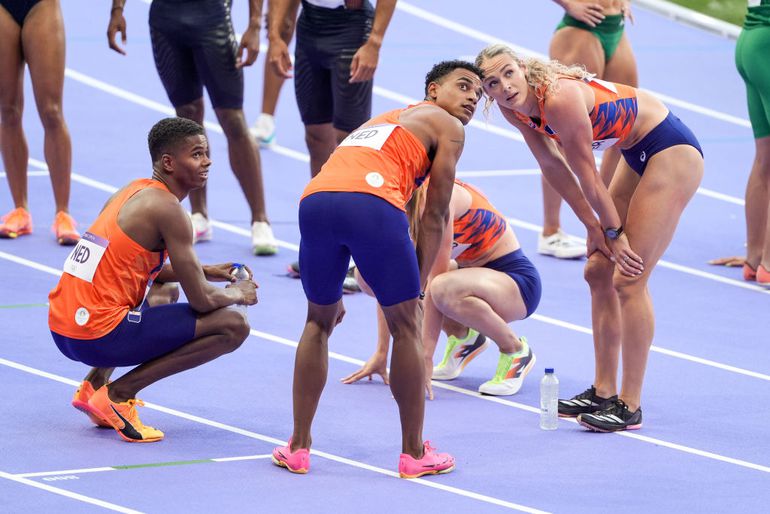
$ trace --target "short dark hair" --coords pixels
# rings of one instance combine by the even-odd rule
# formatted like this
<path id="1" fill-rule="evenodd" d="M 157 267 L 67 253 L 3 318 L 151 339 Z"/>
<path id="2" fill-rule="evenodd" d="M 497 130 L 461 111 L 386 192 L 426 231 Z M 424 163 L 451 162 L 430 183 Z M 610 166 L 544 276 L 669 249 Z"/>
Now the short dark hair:
<path id="1" fill-rule="evenodd" d="M 164 153 L 168 153 L 181 141 L 190 136 L 196 136 L 205 134 L 204 128 L 196 122 L 188 119 L 177 117 L 162 119 L 153 126 L 148 135 L 148 145 L 151 158 L 153 163 L 157 162 Z"/>
<path id="2" fill-rule="evenodd" d="M 480 68 L 470 62 L 462 60 L 449 60 L 440 62 L 433 67 L 426 76 L 425 83 L 425 96 L 428 96 L 428 88 L 431 83 L 435 82 L 439 82 L 447 75 L 457 69 L 465 69 L 477 75 L 482 80 L 482 72 Z"/>

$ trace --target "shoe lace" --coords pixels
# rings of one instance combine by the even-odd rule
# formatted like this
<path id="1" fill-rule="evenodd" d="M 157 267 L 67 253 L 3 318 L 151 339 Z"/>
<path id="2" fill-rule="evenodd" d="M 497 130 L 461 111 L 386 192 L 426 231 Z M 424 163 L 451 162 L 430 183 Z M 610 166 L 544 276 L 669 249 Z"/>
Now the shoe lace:
<path id="1" fill-rule="evenodd" d="M 582 393 L 579 394 L 572 398 L 573 399 L 575 400 L 580 399 L 587 399 L 591 400 L 596 396 L 595 391 L 595 387 L 591 386 Z"/>
<path id="2" fill-rule="evenodd" d="M 55 221 L 55 229 L 57 233 L 71 233 L 75 231 L 77 224 L 72 217 L 68 214 L 62 211 L 61 211 L 56 214 Z"/>
<path id="3" fill-rule="evenodd" d="M 432 446 L 430 441 L 425 441 L 424 444 L 424 451 L 426 454 L 429 453 L 435 453 L 436 449 L 436 448 Z"/>
<path id="4" fill-rule="evenodd" d="M 628 414 L 628 408 L 625 403 L 621 399 L 617 399 L 610 404 L 607 408 L 596 413 L 596 415 L 614 415 L 622 419 L 624 419 L 628 416 L 624 416 L 624 412 Z"/>
<path id="5" fill-rule="evenodd" d="M 130 408 L 126 416 L 130 421 L 134 424 L 139 421 L 138 417 L 138 413 L 136 409 L 137 406 L 143 406 L 146 404 L 142 400 L 135 398 L 134 399 L 130 399 L 125 402 Z"/>
<path id="6" fill-rule="evenodd" d="M 513 362 L 515 358 L 515 354 L 511 355 L 501 353 L 498 362 L 497 368 L 492 382 L 498 383 L 503 381 L 505 377 L 510 369 Z"/>
<path id="7" fill-rule="evenodd" d="M 447 340 L 446 346 L 443 358 L 438 367 L 442 367 L 447 366 L 454 351 L 459 342 L 454 336 L 450 336 Z"/>
<path id="8" fill-rule="evenodd" d="M 11 224 L 15 222 L 22 223 L 25 218 L 25 212 L 23 208 L 17 208 L 5 215 L 1 218 L 3 223 Z"/>

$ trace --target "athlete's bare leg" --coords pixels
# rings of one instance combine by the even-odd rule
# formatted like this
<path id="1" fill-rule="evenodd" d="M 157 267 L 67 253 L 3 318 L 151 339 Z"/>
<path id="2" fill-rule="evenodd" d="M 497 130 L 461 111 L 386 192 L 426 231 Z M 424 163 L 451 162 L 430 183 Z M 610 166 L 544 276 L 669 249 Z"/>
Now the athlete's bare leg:
<path id="1" fill-rule="evenodd" d="M 328 159 L 336 147 L 349 133 L 335 128 L 330 122 L 324 124 L 317 124 L 305 125 L 305 138 L 310 157 L 311 177 L 315 177 Z"/>
<path id="2" fill-rule="evenodd" d="M 755 139 L 756 153 L 749 179 L 747 184 L 745 210 L 747 234 L 747 262 L 755 271 L 760 263 L 767 269 L 770 269 L 770 216 L 768 212 L 770 208 L 770 137 Z"/>
<path id="3" fill-rule="evenodd" d="M 242 109 L 229 109 L 217 108 L 215 112 L 227 138 L 230 164 L 245 196 L 251 212 L 251 222 L 260 221 L 267 221 L 261 163 L 260 157 L 253 138 L 249 132 Z"/>
<path id="4" fill-rule="evenodd" d="M 391 306 L 382 308 L 393 338 L 393 347 L 391 360 L 390 387 L 399 408 L 402 431 L 402 453 L 408 454 L 417 459 L 421 459 L 424 455 L 422 433 L 424 418 L 425 395 L 424 391 L 425 383 L 424 353 L 421 336 L 422 315 L 418 305 L 418 299 L 413 299 Z"/>
<path id="5" fill-rule="evenodd" d="M 606 63 L 605 67 L 604 74 L 601 78 L 610 82 L 614 82 L 629 85 L 634 87 L 638 87 L 638 77 L 637 64 L 629 40 L 624 33 L 611 59 Z M 612 147 L 603 152 L 600 174 L 606 186 L 609 184 L 621 158 L 620 150 L 616 147 Z"/>
<path id="6" fill-rule="evenodd" d="M 703 159 L 695 148 L 685 145 L 679 145 L 665 150 L 653 156 L 648 162 L 646 170 L 631 196 L 623 223 L 631 248 L 642 257 L 645 267 L 643 275 L 636 277 L 625 277 L 612 267 L 612 282 L 620 306 L 619 315 L 614 322 L 608 318 L 604 324 L 594 327 L 597 354 L 608 344 L 603 338 L 608 341 L 619 333 L 622 343 L 622 382 L 619 396 L 633 413 L 640 406 L 642 386 L 650 347 L 654 332 L 654 312 L 647 285 L 650 274 L 672 239 L 682 211 L 695 193 L 703 175 Z M 610 189 L 617 206 L 625 198 L 624 177 L 633 172 L 624 162 L 619 168 Z M 606 309 L 611 300 L 606 303 L 592 302 L 592 309 Z M 664 213 L 659 209 L 659 205 L 667 205 Z M 597 385 L 597 394 L 604 396 L 607 391 L 599 391 Z M 597 355 L 597 376 L 600 356 Z M 593 294 L 595 285 L 591 284 Z"/>
<path id="7" fill-rule="evenodd" d="M 27 174 L 28 148 L 22 126 L 24 62 L 22 51 L 21 28 L 4 8 L 0 5 L 0 148 L 13 202 L 16 208 L 28 208 L 27 187 Z"/>
<path id="8" fill-rule="evenodd" d="M 517 284 L 503 273 L 486 268 L 473 268 L 460 269 L 444 273 L 434 278 L 430 286 L 432 300 L 442 314 L 466 326 L 472 327 L 492 339 L 503 353 L 514 353 L 522 349 L 522 344 L 507 324 L 512 321 L 526 318 L 526 308 Z"/>
<path id="9" fill-rule="evenodd" d="M 70 135 L 63 116 L 62 105 L 65 59 L 65 41 L 63 19 L 58 0 L 42 0 L 31 9 L 25 20 L 21 33 L 23 51 L 27 61 L 37 108 L 44 130 L 44 154 L 49 170 L 57 212 L 61 211 L 68 212 L 70 191 L 72 151 Z"/>
<path id="10" fill-rule="evenodd" d="M 337 303 L 329 305 L 319 305 L 308 301 L 308 311 L 306 323 L 298 345 L 295 360 L 293 388 L 293 403 L 294 427 L 291 439 L 291 451 L 301 448 L 310 448 L 312 443 L 311 426 L 327 378 L 328 368 L 328 340 L 335 326 L 340 323 L 345 313 L 341 299 Z"/>

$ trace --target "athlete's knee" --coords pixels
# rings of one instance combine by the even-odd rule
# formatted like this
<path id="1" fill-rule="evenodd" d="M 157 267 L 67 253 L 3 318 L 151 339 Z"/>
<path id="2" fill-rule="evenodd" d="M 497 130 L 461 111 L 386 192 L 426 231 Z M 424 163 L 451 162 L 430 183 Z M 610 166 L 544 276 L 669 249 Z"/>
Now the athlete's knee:
<path id="1" fill-rule="evenodd" d="M 19 105 L 12 104 L 0 105 L 0 120 L 2 124 L 9 127 L 12 126 L 21 126 L 22 122 L 22 109 Z"/>
<path id="2" fill-rule="evenodd" d="M 587 260 L 584 270 L 584 278 L 591 287 L 602 286 L 610 286 L 612 283 L 612 276 L 614 265 L 605 255 L 600 252 L 594 252 Z"/>
<path id="3" fill-rule="evenodd" d="M 346 311 L 341 301 L 335 304 L 329 305 L 321 305 L 310 303 L 308 309 L 307 324 L 315 326 L 318 330 L 327 335 L 330 335 L 337 324 L 341 323 Z"/>
<path id="4" fill-rule="evenodd" d="M 770 180 L 770 137 L 766 137 L 761 144 L 758 142 L 756 146 L 755 161 L 755 165 L 753 169 L 764 182 Z"/>
<path id="5" fill-rule="evenodd" d="M 445 274 L 437 276 L 431 280 L 430 287 L 430 294 L 433 302 L 440 311 L 445 312 L 457 299 L 457 295 L 452 283 Z"/>
<path id="6" fill-rule="evenodd" d="M 177 107 L 175 107 L 177 116 L 194 121 L 198 123 L 203 123 L 204 107 L 202 99 L 200 99 Z"/>
<path id="7" fill-rule="evenodd" d="M 395 315 L 391 314 L 388 324 L 391 334 L 393 337 L 394 345 L 398 343 L 402 343 L 410 341 L 418 341 L 420 338 L 420 325 L 416 310 L 413 312 L 408 312 L 405 310 Z"/>
<path id="8" fill-rule="evenodd" d="M 216 113 L 225 135 L 228 139 L 236 139 L 250 136 L 242 110 L 234 109 L 218 109 Z"/>
<path id="9" fill-rule="evenodd" d="M 316 152 L 326 151 L 334 146 L 334 134 L 330 127 L 325 125 L 321 126 L 315 125 L 306 126 L 305 135 L 305 139 L 308 149 L 311 153 Z"/>
<path id="10" fill-rule="evenodd" d="M 630 277 L 622 274 L 616 269 L 612 277 L 612 284 L 621 301 L 642 294 L 646 290 L 647 284 L 647 280 L 645 276 L 639 277 Z"/>
<path id="11" fill-rule="evenodd" d="M 53 103 L 48 104 L 39 108 L 39 116 L 44 129 L 51 130 L 59 129 L 64 125 L 64 121 L 61 104 Z"/>
<path id="12" fill-rule="evenodd" d="M 247 318 L 237 311 L 232 309 L 226 309 L 227 315 L 223 317 L 221 331 L 224 337 L 223 342 L 225 353 L 231 352 L 239 348 L 249 335 L 250 331 L 250 326 Z"/>

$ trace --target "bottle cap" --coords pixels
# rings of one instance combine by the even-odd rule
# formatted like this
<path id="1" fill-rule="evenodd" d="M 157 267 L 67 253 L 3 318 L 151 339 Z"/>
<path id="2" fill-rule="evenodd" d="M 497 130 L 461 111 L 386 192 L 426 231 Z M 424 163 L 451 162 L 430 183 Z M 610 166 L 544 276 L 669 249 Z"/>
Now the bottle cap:
<path id="1" fill-rule="evenodd" d="M 554 368 L 545 368 L 545 372 L 546 374 L 550 374 L 554 373 Z"/>

